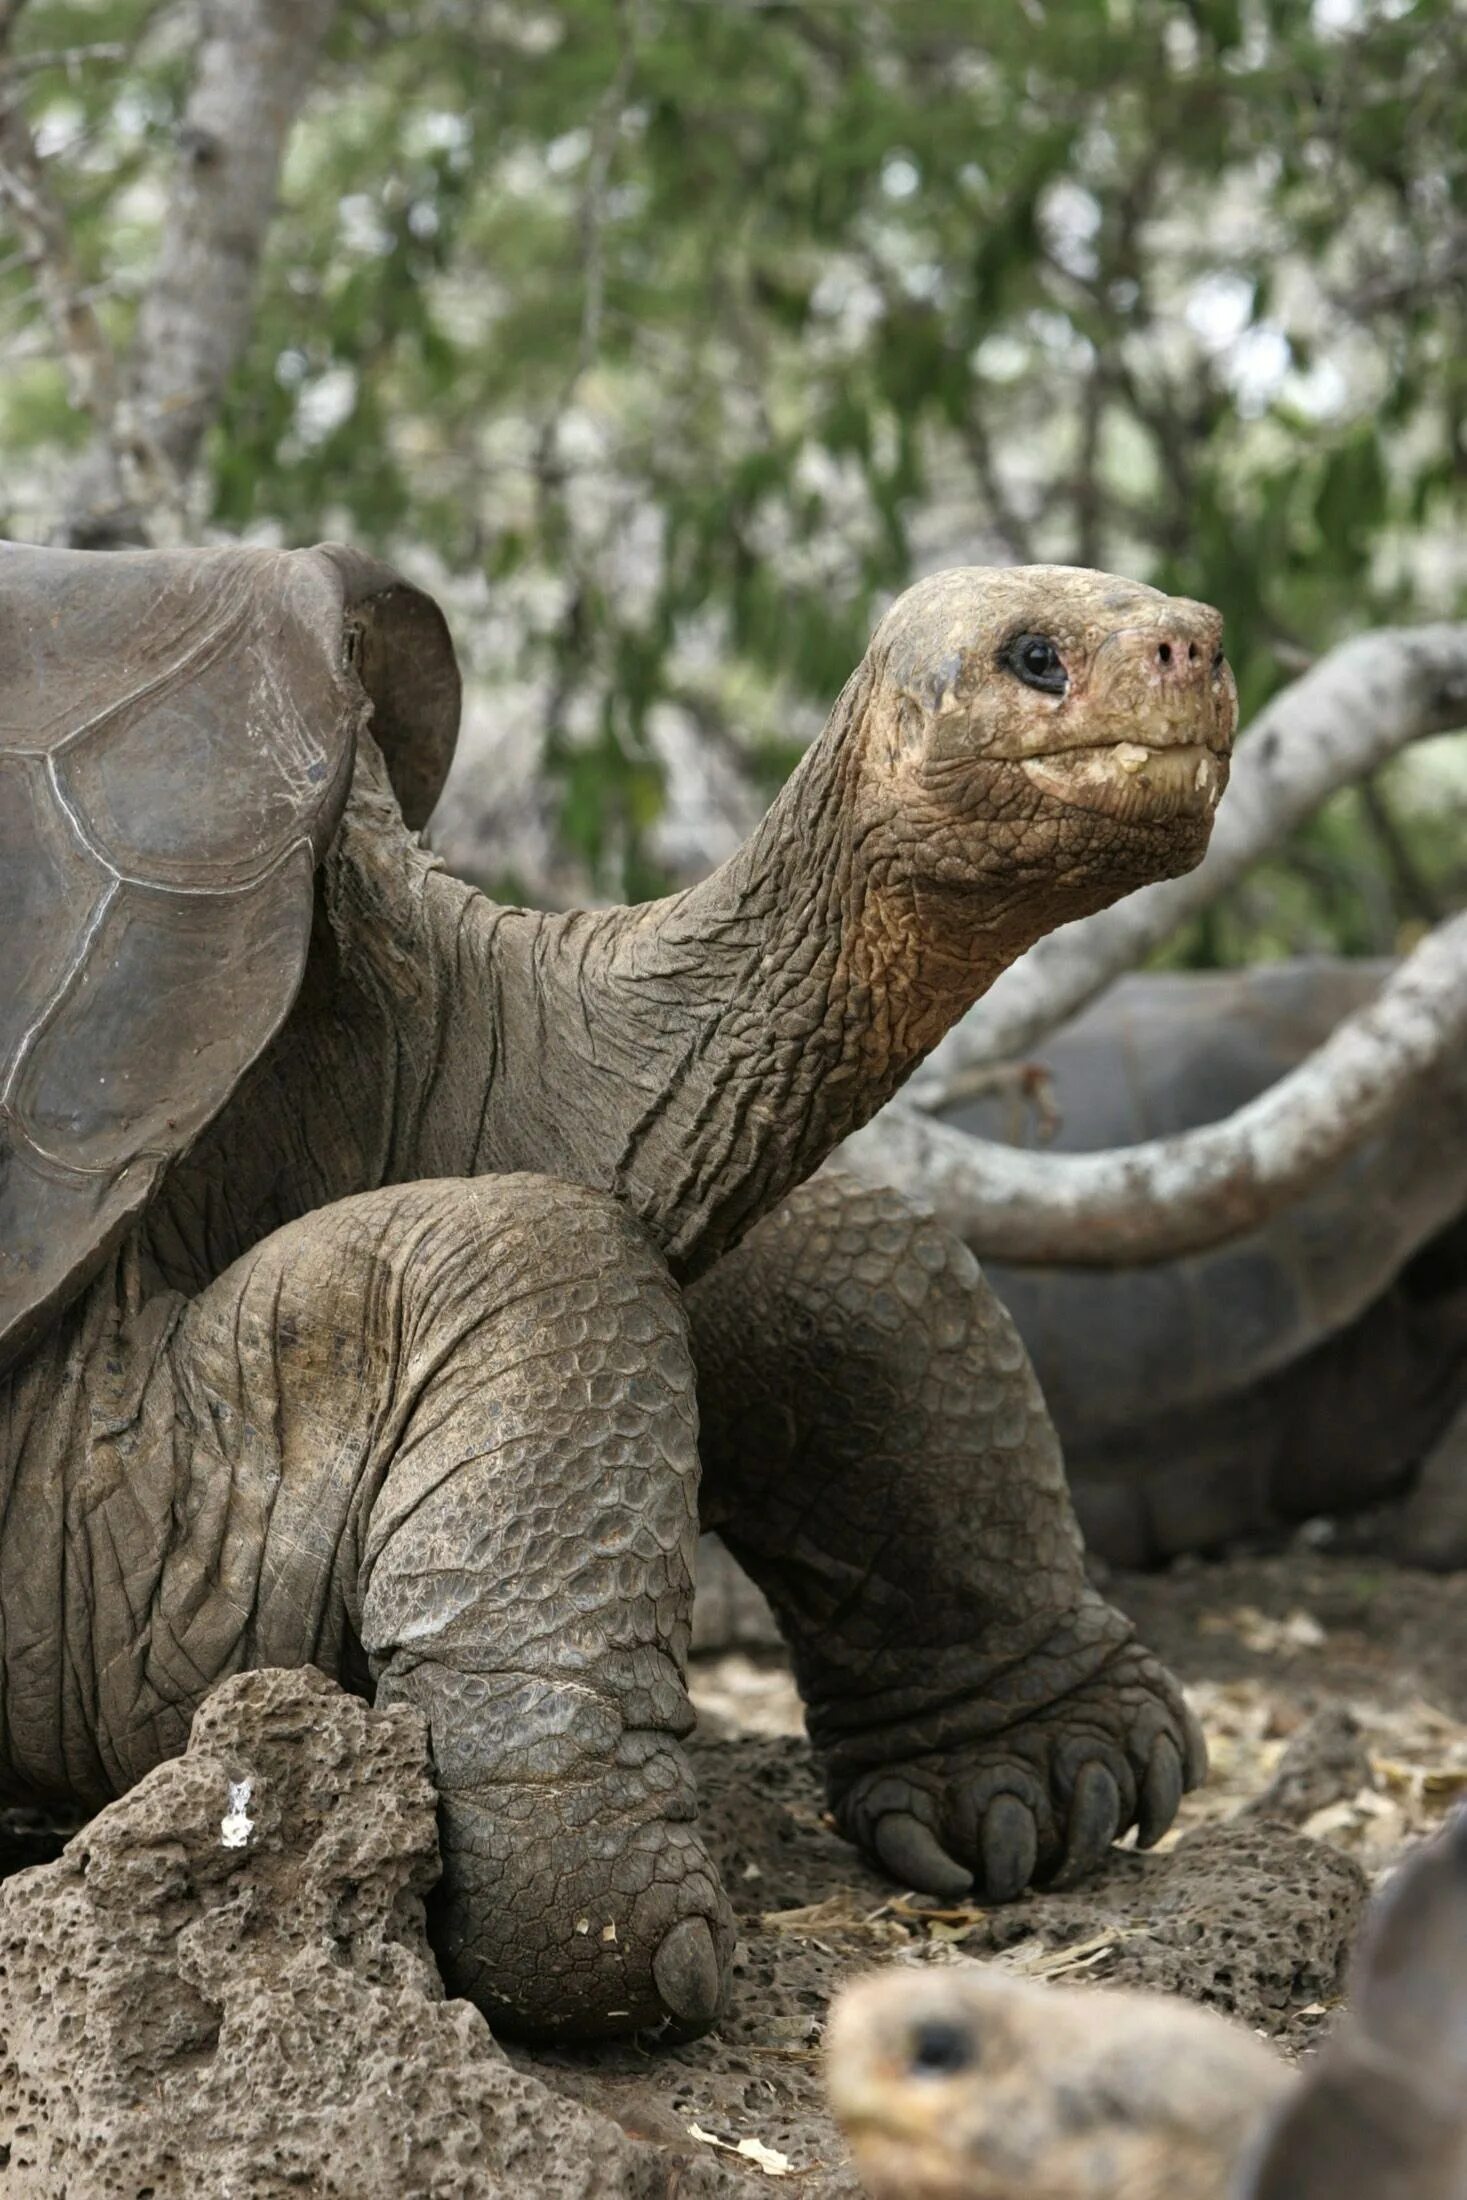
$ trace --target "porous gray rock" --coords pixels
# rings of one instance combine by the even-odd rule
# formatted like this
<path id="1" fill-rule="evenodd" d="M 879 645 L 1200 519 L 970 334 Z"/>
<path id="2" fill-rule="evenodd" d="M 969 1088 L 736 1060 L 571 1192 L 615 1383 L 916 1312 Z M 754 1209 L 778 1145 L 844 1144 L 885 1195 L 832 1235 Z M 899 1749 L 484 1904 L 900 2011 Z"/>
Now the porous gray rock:
<path id="1" fill-rule="evenodd" d="M 507 2063 L 473 2005 L 446 1997 L 424 1935 L 424 1897 L 439 1873 L 435 1804 L 423 1719 L 407 1706 L 373 1709 L 310 1668 L 248 1672 L 221 1685 L 197 1713 L 186 1753 L 156 1770 L 74 1837 L 56 1862 L 14 1875 L 0 1890 L 0 2181 L 8 2200 L 268 2200 L 305 2194 L 331 2200 L 659 2200 L 735 2193 L 741 2184 L 713 2160 L 637 2140 Z"/>
<path id="2" fill-rule="evenodd" d="M 1039 1892 L 1012 1904 L 980 1907 L 959 1942 L 944 1941 L 942 1949 L 989 1960 L 1035 1941 L 1047 1952 L 1089 1946 L 1098 1958 L 1094 1975 L 1107 1985 L 1175 1994 L 1213 2007 L 1296 2046 L 1314 2041 L 1316 2006 L 1336 2001 L 1371 1890 L 1356 1859 L 1277 1820 L 1239 1815 L 1208 1821 L 1158 1853 L 1113 1849 L 1102 1873 L 1080 1887 Z M 744 1899 L 763 1912 L 796 1909 L 832 1886 L 850 1890 L 854 1915 L 870 1915 L 882 1899 L 881 1881 L 873 1874 L 854 1877 L 822 1809 L 819 1776 L 811 1751 L 801 1739 L 703 1743 L 695 1753 L 709 1840 L 729 1884 L 742 1891 L 751 1862 L 758 1872 Z M 767 2006 L 782 1987 L 754 1947 L 754 1967 L 721 2031 L 725 2039 L 745 2038 L 757 1992 Z M 839 1921 L 832 1919 L 828 1937 L 839 1940 Z"/>
<path id="3" fill-rule="evenodd" d="M 1121 1944 L 1108 1981 L 1179 1993 L 1237 2015 L 1247 2022 L 1276 2031 L 1293 2011 L 1334 1998 L 1342 1988 L 1349 1950 L 1364 1916 L 1370 1888 L 1366 1876 L 1354 1859 L 1275 1823 L 1231 1822 L 1205 1824 L 1181 1840 L 1154 1872 L 1148 1892 L 1148 1926 Z"/>
<path id="4" fill-rule="evenodd" d="M 1038 1896 L 987 1916 L 984 1927 L 963 1942 L 967 1953 L 997 1953 L 1033 1935 L 1046 1946 L 1111 1943 L 1103 1973 L 1105 1984 L 1176 1994 L 1218 2009 L 1281 2038 L 1307 2038 L 1306 2012 L 1336 1999 L 1343 1985 L 1349 1949 L 1365 1913 L 1370 1888 L 1355 1859 L 1274 1821 L 1239 1817 L 1201 1825 L 1161 1856 L 1115 1853 L 1103 1878 L 1060 1898 Z"/>

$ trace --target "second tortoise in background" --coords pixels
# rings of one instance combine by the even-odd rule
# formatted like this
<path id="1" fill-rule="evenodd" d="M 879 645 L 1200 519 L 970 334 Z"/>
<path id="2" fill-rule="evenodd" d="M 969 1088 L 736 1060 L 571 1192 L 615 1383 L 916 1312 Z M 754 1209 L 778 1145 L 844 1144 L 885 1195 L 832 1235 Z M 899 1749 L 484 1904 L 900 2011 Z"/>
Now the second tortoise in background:
<path id="1" fill-rule="evenodd" d="M 1467 1059 L 1457 1059 L 1386 1133 L 1365 1143 L 1346 1165 L 1260 1230 L 1212 1252 L 1149 1267 L 1114 1271 L 984 1265 L 1024 1337 L 1063 1442 L 1077 1509 L 1090 1545 L 1118 1563 L 1143 1564 L 1410 1491 L 1399 1525 L 1400 1556 L 1446 1566 L 1467 1560 Z M 1239 972 L 1133 974 L 1036 1051 L 1058 1119 L 1051 1150 L 1083 1152 L 1177 1134 L 1230 1114 L 1289 1071 L 1378 990 L 1391 965 L 1313 957 Z M 948 1122 L 982 1136 L 1032 1144 L 1040 1134 L 1032 1111 L 999 1093 L 948 1108 Z"/>
<path id="2" fill-rule="evenodd" d="M 1443 1836 L 1417 1850 L 1375 1904 L 1357 1951 L 1348 2008 L 1318 2055 L 1297 2075 L 1251 2030 L 1210 2010 L 1157 1993 L 1040 1985 L 986 1963 L 893 1968 L 856 1983 L 836 2005 L 827 2034 L 831 2101 L 874 2200 L 1251 2200 L 1462 2200 L 1467 2184 L 1467 1822 L 1461 1815 Z"/>

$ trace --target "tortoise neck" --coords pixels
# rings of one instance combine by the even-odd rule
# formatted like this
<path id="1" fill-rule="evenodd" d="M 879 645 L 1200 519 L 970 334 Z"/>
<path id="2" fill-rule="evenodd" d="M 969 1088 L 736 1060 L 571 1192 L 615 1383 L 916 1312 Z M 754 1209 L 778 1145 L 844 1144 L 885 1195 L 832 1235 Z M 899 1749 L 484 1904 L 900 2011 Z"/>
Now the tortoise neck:
<path id="1" fill-rule="evenodd" d="M 924 898 L 872 862 L 859 799 L 869 675 L 857 674 L 817 742 L 746 846 L 698 887 L 642 908 L 560 914 L 502 907 L 446 873 L 404 827 L 372 745 L 363 741 L 347 813 L 322 871 L 315 937 L 301 995 L 283 1032 L 170 1181 L 150 1216 L 149 1245 L 165 1280 L 195 1289 L 270 1229 L 352 1193 L 419 1178 L 531 1171 L 613 1192 L 640 1218 L 684 1277 L 706 1268 L 876 1110 L 1027 938 L 997 927 L 982 897 Z"/>
<path id="2" fill-rule="evenodd" d="M 861 781 L 872 673 L 863 667 L 847 686 L 827 727 L 748 842 L 707 881 L 657 904 L 602 913 L 530 918 L 523 911 L 489 913 L 486 967 L 502 1046 L 476 1167 L 537 1167 L 611 1189 L 645 1221 L 681 1275 L 706 1268 L 882 1104 L 1011 956 L 978 906 L 904 887 L 872 865 L 862 828 Z M 537 1091 L 525 1083 L 532 1054 Z"/>

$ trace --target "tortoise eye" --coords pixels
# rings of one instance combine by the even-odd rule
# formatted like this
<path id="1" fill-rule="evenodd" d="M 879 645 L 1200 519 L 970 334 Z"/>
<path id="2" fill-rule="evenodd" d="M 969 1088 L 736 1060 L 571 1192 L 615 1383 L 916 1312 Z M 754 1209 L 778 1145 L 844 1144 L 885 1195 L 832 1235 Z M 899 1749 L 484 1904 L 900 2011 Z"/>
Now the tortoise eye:
<path id="1" fill-rule="evenodd" d="M 1001 662 L 1025 684 L 1045 693 L 1057 695 L 1064 693 L 1067 686 L 1067 673 L 1057 646 L 1049 637 L 1024 632 L 1011 640 L 1003 651 Z"/>
<path id="2" fill-rule="evenodd" d="M 931 2019 L 917 2025 L 912 2034 L 909 2057 L 911 2072 L 920 2077 L 943 2077 L 955 2075 L 972 2066 L 978 2060 L 975 2040 L 967 2029 L 950 2021 Z"/>

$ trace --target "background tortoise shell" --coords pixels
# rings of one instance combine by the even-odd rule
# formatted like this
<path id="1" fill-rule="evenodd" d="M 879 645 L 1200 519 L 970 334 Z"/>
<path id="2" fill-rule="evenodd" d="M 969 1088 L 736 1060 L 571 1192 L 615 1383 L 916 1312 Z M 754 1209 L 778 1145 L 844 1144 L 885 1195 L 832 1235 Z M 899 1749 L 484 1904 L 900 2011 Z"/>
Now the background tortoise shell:
<path id="1" fill-rule="evenodd" d="M 1061 1430 L 1133 1431 L 1139 1418 L 1212 1401 L 1263 1378 L 1348 1323 L 1381 1294 L 1411 1255 L 1467 1204 L 1467 1145 L 1460 1136 L 1467 1064 L 1455 1058 L 1444 1065 L 1414 1106 L 1261 1228 L 1203 1254 L 1115 1272 L 984 1262 L 986 1275 L 1015 1316 Z M 1174 1136 L 1230 1115 L 1295 1067 L 1377 992 L 1392 964 L 1318 957 L 1239 970 L 1132 973 L 1035 1049 L 1058 1119 L 1049 1138 L 1008 1094 L 964 1101 L 945 1111 L 947 1121 L 978 1136 L 1078 1153 Z"/>

